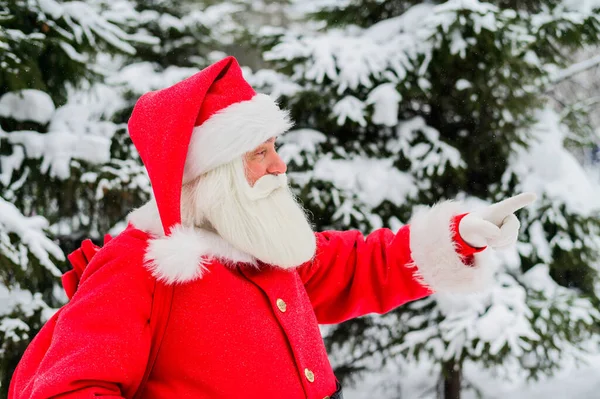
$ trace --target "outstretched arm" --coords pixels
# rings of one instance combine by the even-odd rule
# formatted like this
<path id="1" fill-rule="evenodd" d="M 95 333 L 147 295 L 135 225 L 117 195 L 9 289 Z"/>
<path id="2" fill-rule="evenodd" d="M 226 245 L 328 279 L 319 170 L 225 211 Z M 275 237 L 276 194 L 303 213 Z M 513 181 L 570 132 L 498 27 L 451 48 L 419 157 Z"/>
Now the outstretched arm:
<path id="1" fill-rule="evenodd" d="M 337 323 L 369 313 L 384 313 L 407 302 L 421 298 L 435 292 L 465 292 L 482 290 L 491 280 L 493 269 L 485 259 L 487 255 L 483 250 L 488 246 L 504 246 L 516 241 L 519 225 L 513 212 L 536 198 L 523 194 L 472 214 L 461 213 L 460 204 L 450 201 L 416 212 L 409 225 L 403 227 L 395 234 L 388 229 L 379 229 L 365 237 L 357 231 L 328 231 L 317 234 L 317 251 L 313 260 L 298 269 L 320 324 Z M 469 243 L 462 238 L 469 238 Z"/>

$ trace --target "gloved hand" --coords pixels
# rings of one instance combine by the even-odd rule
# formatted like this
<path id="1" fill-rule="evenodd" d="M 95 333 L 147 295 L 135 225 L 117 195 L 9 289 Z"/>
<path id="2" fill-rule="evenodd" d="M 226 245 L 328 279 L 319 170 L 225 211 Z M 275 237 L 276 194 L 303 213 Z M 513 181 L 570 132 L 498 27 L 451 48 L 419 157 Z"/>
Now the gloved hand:
<path id="1" fill-rule="evenodd" d="M 535 193 L 522 193 L 482 209 L 471 212 L 461 219 L 458 227 L 458 231 L 462 239 L 471 246 L 478 248 L 488 246 L 498 249 L 504 248 L 515 244 L 519 233 L 520 223 L 514 212 L 526 206 L 535 201 L 536 197 Z"/>

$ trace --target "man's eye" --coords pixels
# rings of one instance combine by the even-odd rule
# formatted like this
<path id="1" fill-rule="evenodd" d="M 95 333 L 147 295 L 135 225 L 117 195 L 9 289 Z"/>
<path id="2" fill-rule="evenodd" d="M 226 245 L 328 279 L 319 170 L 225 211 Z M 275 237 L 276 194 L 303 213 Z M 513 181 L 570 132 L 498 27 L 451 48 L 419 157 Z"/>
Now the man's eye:
<path id="1" fill-rule="evenodd" d="M 264 150 L 262 151 L 261 151 L 255 154 L 261 156 L 262 156 L 266 154 L 266 151 Z"/>

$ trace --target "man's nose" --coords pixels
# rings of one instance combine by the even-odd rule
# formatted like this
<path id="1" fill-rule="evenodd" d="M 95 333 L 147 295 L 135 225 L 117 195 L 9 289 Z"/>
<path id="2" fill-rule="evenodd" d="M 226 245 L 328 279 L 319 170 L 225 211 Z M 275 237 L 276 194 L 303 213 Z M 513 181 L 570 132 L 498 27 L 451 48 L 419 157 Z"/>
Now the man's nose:
<path id="1" fill-rule="evenodd" d="M 270 165 L 268 170 L 266 171 L 270 174 L 274 174 L 277 175 L 286 173 L 287 169 L 287 165 L 286 164 L 279 155 L 280 154 L 275 154 L 273 160 Z"/>

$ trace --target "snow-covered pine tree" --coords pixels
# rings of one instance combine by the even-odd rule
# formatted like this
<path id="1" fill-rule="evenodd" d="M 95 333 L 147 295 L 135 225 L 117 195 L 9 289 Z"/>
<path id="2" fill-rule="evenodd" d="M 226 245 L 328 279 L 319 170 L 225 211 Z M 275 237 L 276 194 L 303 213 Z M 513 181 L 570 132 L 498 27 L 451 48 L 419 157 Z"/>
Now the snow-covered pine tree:
<path id="1" fill-rule="evenodd" d="M 133 32 L 129 33 L 105 18 L 97 7 L 83 2 L 29 1 L 0 0 L 0 127 L 0 397 L 5 397 L 12 372 L 27 344 L 64 298 L 57 283 L 65 265 L 64 249 L 70 249 L 61 239 L 78 233 L 82 226 L 88 226 L 97 206 L 86 203 L 85 198 L 95 196 L 81 180 L 86 171 L 108 161 L 111 154 L 111 138 L 119 127 L 71 95 L 74 89 L 102 76 L 95 63 L 98 53 L 134 54 L 133 44 L 154 42 L 149 36 Z"/>
<path id="2" fill-rule="evenodd" d="M 544 94 L 569 63 L 569 52 L 600 40 L 599 2 L 556 1 L 480 1 L 475 0 L 421 1 L 355 0 L 336 2 L 314 0 L 293 2 L 292 15 L 309 14 L 317 19 L 297 29 L 268 29 L 256 40 L 267 49 L 263 55 L 273 68 L 256 71 L 250 79 L 265 90 L 281 96 L 283 104 L 291 109 L 297 129 L 283 137 L 281 151 L 290 165 L 290 173 L 318 228 L 357 228 L 366 233 L 377 227 L 399 228 L 421 203 L 430 205 L 441 199 L 462 198 L 473 208 L 528 190 L 539 194 L 537 204 L 519 213 L 523 228 L 518 247 L 495 254 L 496 284 L 485 294 L 463 297 L 438 295 L 406 305 L 383 317 L 366 317 L 327 329 L 327 342 L 340 378 L 347 383 L 371 376 L 360 384 L 370 396 L 399 397 L 401 365 L 414 360 L 430 366 L 436 378 L 419 393 L 412 391 L 407 397 L 414 397 L 430 390 L 445 398 L 458 398 L 463 388 L 486 393 L 473 377 L 484 368 L 504 377 L 543 376 L 572 360 L 584 358 L 587 343 L 598 329 L 598 257 L 600 249 L 599 188 L 568 150 L 569 145 L 587 146 L 598 139 L 574 112 L 559 114 L 549 107 Z M 385 378 L 372 377 L 389 370 Z"/>

